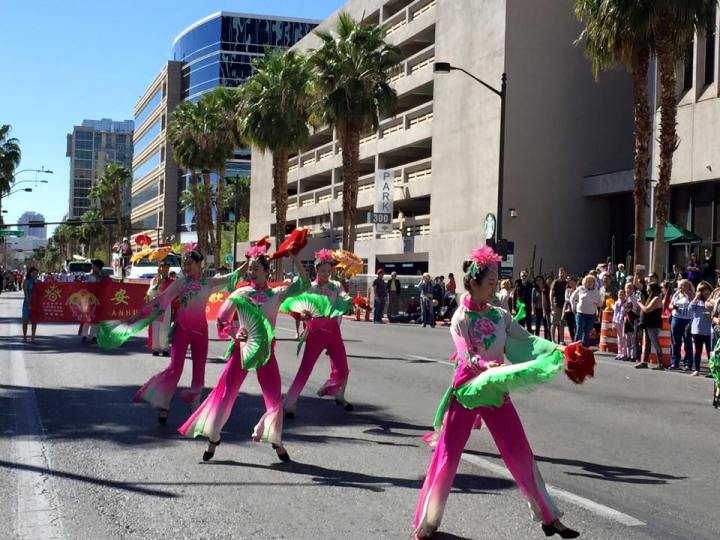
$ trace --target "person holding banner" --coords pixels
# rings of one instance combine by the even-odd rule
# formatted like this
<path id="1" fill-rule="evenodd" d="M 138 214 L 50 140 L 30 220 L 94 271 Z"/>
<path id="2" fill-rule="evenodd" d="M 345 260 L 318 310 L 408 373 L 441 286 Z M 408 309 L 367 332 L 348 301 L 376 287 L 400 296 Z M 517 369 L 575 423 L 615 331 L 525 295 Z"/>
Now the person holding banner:
<path id="1" fill-rule="evenodd" d="M 148 337 L 147 346 L 154 356 L 170 356 L 169 349 L 169 335 L 171 320 L 171 313 L 166 313 L 154 321 L 150 326 L 148 330 Z M 148 303 L 161 294 L 169 287 L 173 280 L 169 278 L 170 264 L 164 260 L 159 263 L 158 272 L 153 278 L 146 294 L 146 303 Z"/>
<path id="2" fill-rule="evenodd" d="M 181 377 L 188 348 L 190 348 L 193 366 L 191 388 L 181 393 L 181 399 L 189 403 L 194 410 L 199 403 L 203 387 L 208 348 L 208 327 L 205 312 L 206 305 L 211 294 L 225 290 L 232 291 L 236 286 L 242 267 L 231 273 L 217 278 L 203 278 L 203 265 L 204 257 L 192 244 L 186 247 L 183 260 L 183 269 L 185 278 L 176 280 L 135 316 L 124 322 L 104 322 L 99 325 L 98 343 L 104 350 L 120 346 L 132 336 L 149 325 L 163 315 L 168 316 L 175 299 L 177 307 L 174 318 L 175 323 L 170 342 L 170 363 L 168 368 L 153 377 L 136 392 L 134 402 L 145 402 L 159 410 L 158 423 L 167 424 L 170 403 Z"/>
<path id="3" fill-rule="evenodd" d="M 102 270 L 104 266 L 104 262 L 98 258 L 91 261 L 91 272 L 82 276 L 82 282 L 89 283 L 97 283 L 103 280 Z M 96 340 L 96 324 L 86 323 L 81 323 L 78 332 L 81 337 L 81 341 L 84 342 L 89 338 Z"/>
<path id="4" fill-rule="evenodd" d="M 243 381 L 250 370 L 255 370 L 262 390 L 266 411 L 255 428 L 252 437 L 257 442 L 270 442 L 281 461 L 290 461 L 290 457 L 282 442 L 282 410 L 281 379 L 274 351 L 275 345 L 273 334 L 280 305 L 286 298 L 303 292 L 308 284 L 305 271 L 296 253 L 291 255 L 298 275 L 291 283 L 273 287 L 269 285 L 270 267 L 265 245 L 255 245 L 246 253 L 249 285 L 234 290 L 221 308 L 217 320 L 219 336 L 228 336 L 233 342 L 228 350 L 229 359 L 215 387 L 201 405 L 179 429 L 180 434 L 189 437 L 206 437 L 209 445 L 203 455 L 203 461 L 209 461 L 214 455 L 216 448 L 221 442 L 221 431 L 229 417 Z M 264 328 L 270 338 L 266 355 L 258 361 L 246 363 L 249 348 L 256 348 Z M 232 324 L 237 312 L 240 325 L 236 330 Z M 249 343 L 245 348 L 240 345 L 242 341 Z"/>
<path id="5" fill-rule="evenodd" d="M 31 323 L 31 343 L 35 343 L 35 338 L 37 326 L 37 322 L 31 322 L 31 303 L 33 288 L 38 276 L 38 270 L 34 266 L 29 268 L 22 286 L 24 300 L 22 307 L 22 321 L 23 341 L 27 343 L 27 336 L 28 324 Z"/>
<path id="6" fill-rule="evenodd" d="M 294 418 L 298 398 L 306 384 L 318 358 L 323 351 L 327 350 L 330 360 L 330 376 L 318 391 L 318 396 L 334 396 L 337 405 L 341 406 L 347 411 L 353 411 L 353 405 L 346 401 L 344 395 L 349 373 L 346 352 L 340 328 L 340 320 L 351 304 L 352 300 L 340 283 L 330 279 L 335 261 L 332 252 L 326 248 L 315 253 L 315 263 L 316 277 L 307 292 L 327 297 L 332 307 L 332 312 L 327 316 L 322 316 L 306 319 L 307 330 L 304 353 L 297 373 L 285 397 L 283 405 L 286 418 Z"/>

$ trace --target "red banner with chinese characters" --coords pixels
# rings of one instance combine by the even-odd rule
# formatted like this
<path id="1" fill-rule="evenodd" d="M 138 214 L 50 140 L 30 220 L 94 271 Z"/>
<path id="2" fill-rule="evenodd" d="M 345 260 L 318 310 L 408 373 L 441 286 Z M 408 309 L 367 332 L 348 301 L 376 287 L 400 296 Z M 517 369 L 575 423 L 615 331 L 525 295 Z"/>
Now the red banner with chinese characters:
<path id="1" fill-rule="evenodd" d="M 144 306 L 148 284 L 120 283 L 108 279 L 98 283 L 36 282 L 33 287 L 31 306 L 31 321 L 36 322 L 62 322 L 95 323 L 106 320 L 123 320 L 128 319 Z"/>

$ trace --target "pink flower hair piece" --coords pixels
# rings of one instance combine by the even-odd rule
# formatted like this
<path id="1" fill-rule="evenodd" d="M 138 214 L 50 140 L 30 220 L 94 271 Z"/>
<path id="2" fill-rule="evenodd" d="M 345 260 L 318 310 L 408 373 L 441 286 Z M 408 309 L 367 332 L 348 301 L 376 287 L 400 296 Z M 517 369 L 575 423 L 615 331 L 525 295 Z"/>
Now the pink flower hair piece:
<path id="1" fill-rule="evenodd" d="M 502 261 L 502 257 L 496 253 L 492 248 L 486 245 L 481 245 L 471 252 L 468 259 L 474 263 L 477 268 L 484 268 L 498 265 L 496 264 Z"/>
<path id="2" fill-rule="evenodd" d="M 332 251 L 328 249 L 322 249 L 315 253 L 315 264 L 317 265 L 325 263 L 329 263 L 331 264 L 335 261 L 334 256 Z"/>
<path id="3" fill-rule="evenodd" d="M 263 244 L 259 244 L 261 245 L 256 245 L 251 247 L 246 253 L 246 258 L 250 258 L 263 255 L 266 255 L 267 251 L 267 246 Z"/>
<path id="4" fill-rule="evenodd" d="M 197 246 L 197 243 L 193 242 L 188 242 L 182 245 L 182 253 L 184 254 L 188 254 L 195 250 Z"/>

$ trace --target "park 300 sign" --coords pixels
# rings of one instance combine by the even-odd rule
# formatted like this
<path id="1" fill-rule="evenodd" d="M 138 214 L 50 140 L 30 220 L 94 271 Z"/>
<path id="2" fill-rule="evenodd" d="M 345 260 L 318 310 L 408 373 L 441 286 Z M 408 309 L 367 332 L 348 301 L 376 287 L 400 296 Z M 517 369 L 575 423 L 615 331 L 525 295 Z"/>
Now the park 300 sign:
<path id="1" fill-rule="evenodd" d="M 388 233 L 393 231 L 393 203 L 394 181 L 394 172 L 383 169 L 377 169 L 375 173 L 374 206 L 373 212 L 370 216 L 370 222 L 374 224 L 375 233 Z"/>

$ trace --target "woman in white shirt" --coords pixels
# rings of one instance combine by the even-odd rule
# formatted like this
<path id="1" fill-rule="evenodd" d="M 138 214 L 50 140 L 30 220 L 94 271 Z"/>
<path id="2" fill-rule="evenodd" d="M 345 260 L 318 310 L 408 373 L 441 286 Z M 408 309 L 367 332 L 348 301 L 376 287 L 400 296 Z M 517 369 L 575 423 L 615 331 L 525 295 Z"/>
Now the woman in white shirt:
<path id="1" fill-rule="evenodd" d="M 505 279 L 500 282 L 500 289 L 497 295 L 496 301 L 494 302 L 496 306 L 500 307 L 506 310 L 509 310 L 509 302 L 511 291 L 512 283 L 509 279 Z"/>
<path id="2" fill-rule="evenodd" d="M 693 351 L 691 335 L 686 331 L 688 324 L 690 324 L 693 316 L 690 307 L 690 303 L 693 297 L 692 290 L 692 284 L 688 279 L 683 279 L 678 282 L 678 288 L 672 296 L 669 307 L 671 311 L 671 317 L 670 321 L 672 350 L 670 370 L 675 370 L 680 369 L 680 361 L 681 347 L 684 343 L 684 363 L 687 371 L 692 365 Z"/>
<path id="3" fill-rule="evenodd" d="M 590 333 L 601 303 L 601 300 L 596 281 L 592 275 L 588 275 L 584 277 L 581 286 L 577 288 L 570 298 L 571 305 L 576 318 L 576 332 L 574 337 L 575 341 L 582 341 L 583 346 L 588 346 Z"/>

